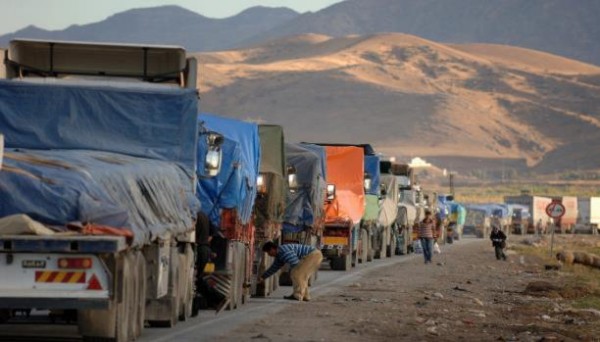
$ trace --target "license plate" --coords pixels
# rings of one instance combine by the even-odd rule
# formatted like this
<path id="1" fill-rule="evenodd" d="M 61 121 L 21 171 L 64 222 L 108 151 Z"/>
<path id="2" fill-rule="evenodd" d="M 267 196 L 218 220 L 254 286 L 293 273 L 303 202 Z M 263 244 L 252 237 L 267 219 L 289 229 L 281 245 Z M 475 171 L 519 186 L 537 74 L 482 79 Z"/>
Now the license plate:
<path id="1" fill-rule="evenodd" d="M 45 268 L 46 266 L 46 261 L 44 260 L 23 260 L 22 263 L 22 267 L 25 268 Z"/>

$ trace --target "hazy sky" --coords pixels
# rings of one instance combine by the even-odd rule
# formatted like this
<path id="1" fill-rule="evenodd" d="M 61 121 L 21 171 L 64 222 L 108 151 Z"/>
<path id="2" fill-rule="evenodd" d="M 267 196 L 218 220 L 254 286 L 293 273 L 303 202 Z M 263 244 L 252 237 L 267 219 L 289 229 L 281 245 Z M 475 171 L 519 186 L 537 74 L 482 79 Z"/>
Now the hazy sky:
<path id="1" fill-rule="evenodd" d="M 289 7 L 299 12 L 316 11 L 342 0 L 0 0 L 0 34 L 12 32 L 32 24 L 41 28 L 51 30 L 63 29 L 73 24 L 85 24 L 100 21 L 113 14 L 133 8 L 146 7 L 151 7 L 170 4 L 175 4 L 209 17 L 219 18 L 226 17 L 236 14 L 249 7 L 260 5 L 271 7 Z"/>

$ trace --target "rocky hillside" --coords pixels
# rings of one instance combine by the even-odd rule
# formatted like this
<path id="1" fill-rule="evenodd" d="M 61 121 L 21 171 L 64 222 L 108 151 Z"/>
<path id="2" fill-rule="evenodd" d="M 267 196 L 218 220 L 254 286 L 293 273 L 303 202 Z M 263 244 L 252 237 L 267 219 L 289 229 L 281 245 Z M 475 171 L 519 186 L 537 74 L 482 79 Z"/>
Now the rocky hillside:
<path id="1" fill-rule="evenodd" d="M 507 165 L 527 165 L 542 173 L 571 169 L 600 169 L 600 154 L 589 152 L 600 146 L 600 68 L 542 52 L 500 45 L 447 45 L 404 34 L 379 34 L 336 38 L 320 35 L 305 35 L 279 40 L 242 50 L 199 54 L 201 68 L 199 76 L 203 111 L 252 120 L 281 124 L 285 126 L 288 138 L 295 141 L 372 142 L 383 152 L 408 157 L 416 155 L 444 161 L 456 169 L 461 165 L 486 164 L 501 159 L 511 160 Z M 476 162 L 464 163 L 464 157 Z"/>
<path id="2" fill-rule="evenodd" d="M 306 13 L 267 32 L 256 36 L 249 42 L 259 42 L 272 38 L 311 33 L 339 36 L 354 34 L 364 35 L 382 32 L 396 32 L 410 34 L 440 42 L 461 43 L 488 43 L 512 45 L 544 51 L 600 65 L 600 26 L 597 21 L 600 16 L 600 1 L 590 0 L 506 0 L 499 1 L 489 0 L 346 0 L 315 13 Z"/>

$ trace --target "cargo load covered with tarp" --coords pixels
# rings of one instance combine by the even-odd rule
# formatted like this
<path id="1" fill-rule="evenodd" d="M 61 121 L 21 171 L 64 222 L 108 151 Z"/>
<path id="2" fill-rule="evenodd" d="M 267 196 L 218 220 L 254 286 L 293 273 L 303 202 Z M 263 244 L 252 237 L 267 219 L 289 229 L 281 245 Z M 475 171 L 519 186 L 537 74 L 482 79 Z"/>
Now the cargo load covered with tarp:
<path id="1" fill-rule="evenodd" d="M 358 224 L 363 216 L 365 209 L 364 174 L 364 157 L 363 149 L 358 147 L 342 146 L 325 146 L 327 155 L 327 183 L 336 185 L 336 195 L 334 200 L 326 204 L 326 222 L 338 222 L 341 220 L 350 220 L 354 224 Z"/>
<path id="2" fill-rule="evenodd" d="M 276 125 L 265 125 L 261 124 L 259 127 L 259 135 L 261 151 L 260 170 L 260 175 L 263 183 L 259 185 L 258 194 L 255 204 L 254 217 L 254 221 L 256 228 L 256 237 L 261 241 L 273 239 L 280 234 L 281 225 L 285 209 L 285 204 L 287 185 L 285 182 L 286 172 L 286 165 L 283 127 Z"/>
<path id="3" fill-rule="evenodd" d="M 261 159 L 258 124 L 205 114 L 201 114 L 198 119 L 209 130 L 223 134 L 224 141 L 221 147 L 223 154 L 221 170 L 217 176 L 209 179 L 203 178 L 198 179 L 197 194 L 203 204 L 202 211 L 209 216 L 212 224 L 216 227 L 221 227 L 221 209 L 234 209 L 240 224 L 250 223 L 256 194 L 256 183 Z M 199 145 L 206 143 L 200 138 Z"/>
<path id="4" fill-rule="evenodd" d="M 284 233 L 296 233 L 301 231 L 308 227 L 314 227 L 321 224 L 323 217 L 324 196 L 326 185 L 323 173 L 323 168 L 322 157 L 308 148 L 306 144 L 296 144 L 286 143 L 286 155 L 287 165 L 295 167 L 298 186 L 294 192 L 288 192 L 283 229 Z M 320 151 L 325 151 L 322 147 Z"/>
<path id="5" fill-rule="evenodd" d="M 33 84 L 17 81 L 0 81 L 0 128 L 6 139 L 4 166 L 0 174 L 0 218 L 16 214 L 25 214 L 42 223 L 60 229 L 75 221 L 133 231 L 133 244 L 139 245 L 167 233 L 176 234 L 192 229 L 192 219 L 200 205 L 193 195 L 193 178 L 195 167 L 197 128 L 196 123 L 197 97 L 194 91 L 176 88 L 117 87 L 82 84 Z"/>
<path id="6" fill-rule="evenodd" d="M 24 81 L 0 81 L 0 127 L 5 138 L 5 148 L 44 149 L 69 149 L 103 151 L 179 163 L 191 177 L 195 171 L 197 128 L 195 123 L 198 107 L 197 93 L 192 89 L 186 89 L 165 87 L 133 86 L 128 82 L 128 89 L 123 86 L 97 85 L 82 81 L 61 82 L 41 84 Z"/>
<path id="7" fill-rule="evenodd" d="M 325 181 L 327 181 L 327 155 L 325 147 L 319 145 L 307 143 L 300 143 L 301 146 L 315 153 L 319 156 L 321 164 L 321 173 L 324 178 Z"/>
<path id="8" fill-rule="evenodd" d="M 380 224 L 384 226 L 390 226 L 396 221 L 398 213 L 398 206 L 399 190 L 397 182 L 397 177 L 393 175 L 381 174 L 380 182 L 385 189 L 385 193 L 382 198 L 381 207 L 378 219 Z"/>

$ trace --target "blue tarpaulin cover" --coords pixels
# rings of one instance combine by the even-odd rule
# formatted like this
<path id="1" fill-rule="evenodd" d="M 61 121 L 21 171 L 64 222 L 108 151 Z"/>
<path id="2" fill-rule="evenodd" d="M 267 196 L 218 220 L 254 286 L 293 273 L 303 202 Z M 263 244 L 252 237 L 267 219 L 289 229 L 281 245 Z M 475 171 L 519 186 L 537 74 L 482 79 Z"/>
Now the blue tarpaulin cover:
<path id="1" fill-rule="evenodd" d="M 317 154 L 319 157 L 321 161 L 321 172 L 326 182 L 327 168 L 327 161 L 326 148 L 323 146 L 314 144 L 306 143 L 301 143 L 300 145 L 305 148 Z"/>
<path id="2" fill-rule="evenodd" d="M 118 153 L 147 158 L 179 162 L 191 176 L 196 168 L 195 159 L 197 127 L 195 122 L 198 109 L 198 100 L 195 90 L 165 87 L 159 89 L 140 86 L 131 86 L 130 88 L 92 85 L 88 83 L 43 84 L 6 80 L 0 80 L 0 127 L 5 137 L 6 148 L 92 150 Z"/>
<path id="3" fill-rule="evenodd" d="M 258 128 L 257 124 L 207 114 L 203 114 L 198 117 L 199 122 L 203 122 L 205 127 L 209 130 L 217 132 L 224 136 L 224 141 L 221 147 L 223 152 L 223 158 L 221 170 L 217 177 L 209 179 L 200 178 L 198 183 L 197 194 L 202 204 L 202 211 L 208 215 L 213 225 L 219 228 L 221 209 L 236 209 L 238 217 L 243 224 L 249 223 L 252 215 L 252 209 L 256 195 L 256 182 L 260 165 L 260 145 Z M 204 148 L 206 143 L 203 138 L 198 141 L 200 151 Z"/>
<path id="4" fill-rule="evenodd" d="M 367 190 L 367 194 L 379 196 L 380 194 L 380 183 L 381 185 L 380 176 L 381 176 L 380 169 L 380 165 L 381 157 L 374 155 L 365 155 L 365 171 L 371 178 L 371 188 Z"/>
<path id="5" fill-rule="evenodd" d="M 23 150 L 7 149 L 5 157 L 4 166 L 0 174 L 0 217 L 23 213 L 44 224 L 63 226 L 67 223 L 76 221 L 129 229 L 134 233 L 133 245 L 141 245 L 168 232 L 175 234 L 187 232 L 193 225 L 192 218 L 198 210 L 198 202 L 191 191 L 192 187 L 187 176 L 177 164 L 163 161 L 140 158 L 106 152 L 73 150 Z"/>
<path id="6" fill-rule="evenodd" d="M 6 167 L 0 171 L 0 217 L 22 212 L 41 222 L 52 225 L 65 225 L 73 220 L 130 229 L 134 232 L 134 244 L 141 244 L 167 232 L 178 233 L 192 229 L 192 218 L 198 210 L 199 205 L 193 194 L 192 178 L 195 168 L 197 130 L 196 119 L 198 102 L 195 91 L 175 88 L 116 87 L 73 83 L 65 84 L 35 84 L 17 81 L 0 81 L 0 130 L 6 137 L 7 154 L 4 161 Z"/>
<path id="7" fill-rule="evenodd" d="M 322 172 L 322 158 L 316 153 L 307 148 L 306 145 L 285 143 L 287 165 L 295 166 L 298 184 L 298 189 L 294 192 L 288 192 L 284 217 L 283 233 L 295 233 L 300 231 L 307 227 L 311 227 L 323 216 L 324 202 L 324 196 L 326 185 Z"/>

